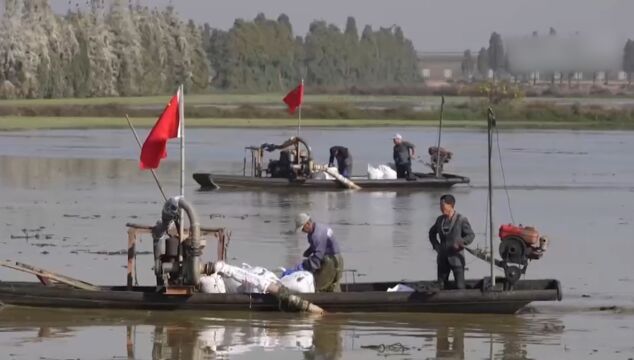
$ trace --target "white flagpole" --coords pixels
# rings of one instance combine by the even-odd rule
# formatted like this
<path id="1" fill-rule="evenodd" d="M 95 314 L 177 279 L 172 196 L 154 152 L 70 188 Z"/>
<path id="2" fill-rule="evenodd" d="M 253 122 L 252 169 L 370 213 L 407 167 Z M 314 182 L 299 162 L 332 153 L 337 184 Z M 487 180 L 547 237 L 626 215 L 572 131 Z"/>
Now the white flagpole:
<path id="1" fill-rule="evenodd" d="M 302 93 L 302 100 L 299 105 L 298 116 L 298 125 L 297 134 L 298 138 L 300 136 L 301 124 L 301 115 L 303 99 L 303 92 L 304 80 L 302 77 L 301 81 Z"/>
<path id="2" fill-rule="evenodd" d="M 180 164 L 180 196 L 184 198 L 185 168 L 185 147 L 184 143 L 185 137 L 185 128 L 184 105 L 184 96 L 183 85 L 181 84 L 178 89 L 179 111 L 179 124 L 180 146 L 181 161 Z M 181 241 L 185 240 L 184 231 L 184 212 L 181 208 L 180 213 L 180 221 L 179 232 Z"/>
<path id="3" fill-rule="evenodd" d="M 184 198 L 185 170 L 185 142 L 184 144 L 185 136 L 185 127 L 184 104 L 184 96 L 183 85 L 180 85 L 178 90 L 179 94 L 179 116 L 180 138 L 180 147 L 181 161 L 180 168 L 181 172 L 180 187 L 180 195 Z"/>

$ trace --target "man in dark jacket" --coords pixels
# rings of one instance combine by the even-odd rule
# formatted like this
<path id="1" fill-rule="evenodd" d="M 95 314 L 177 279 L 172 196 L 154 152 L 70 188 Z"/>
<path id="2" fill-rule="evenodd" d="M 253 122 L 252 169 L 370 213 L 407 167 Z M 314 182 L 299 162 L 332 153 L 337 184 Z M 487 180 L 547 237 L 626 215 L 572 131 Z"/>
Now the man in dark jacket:
<path id="1" fill-rule="evenodd" d="M 415 146 L 407 141 L 403 141 L 401 134 L 396 134 L 393 139 L 394 146 L 393 151 L 393 158 L 396 166 L 397 178 L 407 178 L 408 180 L 415 179 L 411 171 L 411 160 L 415 153 Z"/>
<path id="2" fill-rule="evenodd" d="M 347 178 L 350 178 L 352 170 L 352 158 L 348 149 L 348 148 L 341 146 L 334 146 L 330 148 L 329 168 L 333 166 L 336 158 L 337 162 L 338 173 Z"/>
<path id="3" fill-rule="evenodd" d="M 465 289 L 464 271 L 465 267 L 464 246 L 469 245 L 474 239 L 475 235 L 469 223 L 468 219 L 455 211 L 455 199 L 451 194 L 446 194 L 440 197 L 440 208 L 442 215 L 437 218 L 434 225 L 429 229 L 429 239 L 434 249 L 437 253 L 437 267 L 438 281 L 441 288 L 446 288 L 448 281 L 450 272 L 452 272 L 458 289 Z"/>
<path id="4" fill-rule="evenodd" d="M 309 248 L 302 254 L 306 258 L 294 268 L 286 271 L 283 276 L 294 271 L 303 270 L 311 272 L 314 276 L 315 292 L 340 292 L 340 280 L 342 276 L 343 268 L 343 260 L 339 246 L 330 227 L 323 224 L 315 223 L 307 213 L 301 213 L 297 215 L 295 222 L 297 232 L 301 231 L 307 234 L 307 239 L 309 243 Z"/>

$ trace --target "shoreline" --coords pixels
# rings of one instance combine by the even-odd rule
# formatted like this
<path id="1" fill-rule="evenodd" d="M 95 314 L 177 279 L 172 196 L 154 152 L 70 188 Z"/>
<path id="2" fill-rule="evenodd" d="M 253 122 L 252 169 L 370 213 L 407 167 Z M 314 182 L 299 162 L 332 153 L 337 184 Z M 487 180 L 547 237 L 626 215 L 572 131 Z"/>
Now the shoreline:
<path id="1" fill-rule="evenodd" d="M 128 128 L 128 124 L 123 116 L 119 118 L 109 117 L 40 117 L 2 116 L 0 120 L 0 132 L 24 131 L 29 130 L 54 130 L 58 129 L 73 130 L 106 129 L 121 129 Z M 537 130 L 634 130 L 634 122 L 581 121 L 502 120 L 498 119 L 498 129 Z M 438 127 L 438 120 L 374 119 L 302 119 L 301 127 L 346 128 L 379 127 Z M 250 128 L 283 129 L 297 127 L 297 119 L 257 119 L 235 118 L 186 118 L 186 128 L 233 128 L 237 129 Z M 472 120 L 443 120 L 443 127 L 455 129 L 486 129 L 486 119 Z M 142 117 L 130 117 L 132 122 L 136 128 L 152 128 L 157 118 Z"/>

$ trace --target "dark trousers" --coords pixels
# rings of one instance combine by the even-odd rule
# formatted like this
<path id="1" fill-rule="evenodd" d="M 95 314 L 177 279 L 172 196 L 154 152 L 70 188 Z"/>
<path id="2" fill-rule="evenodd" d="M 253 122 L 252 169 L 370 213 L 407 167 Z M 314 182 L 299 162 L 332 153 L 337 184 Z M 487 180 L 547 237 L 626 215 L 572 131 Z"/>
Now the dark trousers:
<path id="1" fill-rule="evenodd" d="M 343 176 L 346 178 L 350 178 L 352 169 L 351 170 L 351 165 L 340 165 L 338 168 L 338 172 Z"/>
<path id="2" fill-rule="evenodd" d="M 316 292 L 341 292 L 340 283 L 340 279 L 342 278 L 343 266 L 343 259 L 340 254 L 335 255 L 326 255 L 323 260 L 319 269 L 313 273 L 314 277 L 315 289 Z"/>
<path id="3" fill-rule="evenodd" d="M 464 257 L 457 255 L 450 256 L 439 254 L 437 257 L 437 268 L 438 282 L 442 290 L 443 289 L 447 288 L 450 272 L 452 272 L 457 289 L 465 289 L 465 283 L 464 272 L 465 264 Z"/>
<path id="4" fill-rule="evenodd" d="M 341 159 L 337 158 L 337 162 L 338 168 L 339 173 L 346 178 L 350 178 L 352 173 L 352 158 L 353 157 L 349 156 L 347 158 Z"/>
<path id="5" fill-rule="evenodd" d="M 397 178 L 412 178 L 411 167 L 411 163 L 405 163 L 403 164 L 397 164 L 396 166 Z"/>

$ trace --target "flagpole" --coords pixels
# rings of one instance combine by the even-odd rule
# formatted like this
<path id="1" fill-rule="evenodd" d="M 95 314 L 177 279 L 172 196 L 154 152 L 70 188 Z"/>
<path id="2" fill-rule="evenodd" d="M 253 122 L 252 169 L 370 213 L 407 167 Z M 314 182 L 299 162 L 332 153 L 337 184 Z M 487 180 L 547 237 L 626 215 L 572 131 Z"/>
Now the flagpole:
<path id="1" fill-rule="evenodd" d="M 298 113 L 298 124 L 297 135 L 299 138 L 300 134 L 301 124 L 301 119 L 302 107 L 303 99 L 300 101 Z M 303 93 L 304 80 L 302 77 L 301 81 L 302 93 Z"/>
<path id="2" fill-rule="evenodd" d="M 134 127 L 129 118 L 128 114 L 125 114 L 125 117 L 131 130 L 132 130 L 133 134 L 140 149 L 142 149 L 142 145 Z M 154 169 L 150 169 L 154 179 L 165 201 L 167 201 L 167 198 L 162 186 Z"/>
<path id="3" fill-rule="evenodd" d="M 179 93 L 179 111 L 180 143 L 180 152 L 181 156 L 180 169 L 180 176 L 181 174 L 180 183 L 180 195 L 184 198 L 185 170 L 185 142 L 184 144 L 185 136 L 185 127 L 184 104 L 184 96 L 183 87 L 181 84 L 178 91 Z"/>
<path id="4" fill-rule="evenodd" d="M 184 104 L 184 96 L 183 85 L 181 84 L 178 89 L 179 109 L 179 116 L 180 150 L 181 157 L 180 166 L 180 196 L 184 199 L 185 191 L 184 193 L 185 175 L 185 146 L 184 142 L 185 136 L 185 127 Z M 184 239 L 184 212 L 182 208 L 180 211 L 180 219 L 179 223 L 180 225 L 179 232 L 181 241 L 185 240 Z"/>

